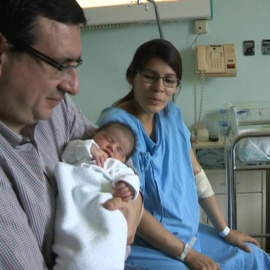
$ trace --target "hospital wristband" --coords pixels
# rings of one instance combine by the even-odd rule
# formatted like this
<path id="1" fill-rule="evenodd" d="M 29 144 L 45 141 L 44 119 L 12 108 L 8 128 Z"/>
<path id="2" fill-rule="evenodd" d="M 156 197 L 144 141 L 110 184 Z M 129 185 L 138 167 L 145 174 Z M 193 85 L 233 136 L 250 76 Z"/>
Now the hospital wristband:
<path id="1" fill-rule="evenodd" d="M 219 235 L 222 237 L 225 237 L 229 234 L 230 230 L 230 229 L 227 225 L 224 230 L 220 232 L 219 231 Z"/>
<path id="2" fill-rule="evenodd" d="M 188 245 L 186 242 L 185 247 L 183 251 L 180 256 L 178 256 L 175 258 L 181 261 L 184 262 L 184 260 L 186 256 L 190 250 L 194 245 L 196 243 L 197 239 L 195 236 Z"/>

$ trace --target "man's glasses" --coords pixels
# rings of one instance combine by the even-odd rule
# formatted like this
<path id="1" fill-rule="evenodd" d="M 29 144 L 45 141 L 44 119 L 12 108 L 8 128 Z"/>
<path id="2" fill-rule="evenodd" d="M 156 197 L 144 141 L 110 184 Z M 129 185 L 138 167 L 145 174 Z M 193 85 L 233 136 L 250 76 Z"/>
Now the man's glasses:
<path id="1" fill-rule="evenodd" d="M 161 78 L 165 87 L 170 88 L 175 88 L 180 85 L 180 80 L 177 76 L 170 74 L 166 75 L 163 77 L 160 76 L 155 73 L 156 72 L 150 71 L 139 71 L 139 73 L 141 77 L 142 82 L 152 84 L 156 83 L 160 78 Z"/>
<path id="2" fill-rule="evenodd" d="M 74 65 L 66 64 L 59 62 L 46 55 L 26 44 L 18 44 L 10 43 L 10 45 L 17 49 L 21 51 L 24 51 L 34 56 L 53 67 L 58 70 L 58 72 L 56 76 L 59 78 L 66 78 L 71 71 L 75 69 L 83 63 L 83 61 L 80 57 L 78 60 L 74 61 L 75 63 Z"/>

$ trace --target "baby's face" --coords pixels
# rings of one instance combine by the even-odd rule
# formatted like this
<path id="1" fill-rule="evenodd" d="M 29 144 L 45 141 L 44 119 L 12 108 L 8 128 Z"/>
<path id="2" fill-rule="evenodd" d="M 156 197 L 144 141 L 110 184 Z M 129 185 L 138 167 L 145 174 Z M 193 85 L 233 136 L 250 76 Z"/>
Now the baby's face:
<path id="1" fill-rule="evenodd" d="M 132 148 L 132 144 L 121 130 L 111 127 L 109 127 L 105 130 L 99 131 L 93 138 L 95 141 L 103 151 L 107 153 L 109 157 L 114 158 L 121 161 L 121 162 L 125 163 L 127 155 L 131 152 Z"/>

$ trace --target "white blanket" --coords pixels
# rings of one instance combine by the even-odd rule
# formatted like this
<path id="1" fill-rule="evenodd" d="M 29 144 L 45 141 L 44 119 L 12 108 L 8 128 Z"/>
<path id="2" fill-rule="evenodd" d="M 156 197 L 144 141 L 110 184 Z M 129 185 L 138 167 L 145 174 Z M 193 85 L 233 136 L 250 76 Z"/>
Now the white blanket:
<path id="1" fill-rule="evenodd" d="M 113 211 L 107 210 L 101 205 L 106 201 L 112 197 L 112 183 L 105 179 L 98 166 L 86 166 L 78 167 L 60 162 L 55 169 L 55 176 L 57 180 L 59 194 L 57 198 L 57 206 L 55 226 L 55 238 L 53 247 L 53 251 L 57 254 L 55 269 L 76 270 L 117 270 L 124 269 L 124 265 L 126 252 L 127 232 L 127 224 L 123 215 L 119 210 Z"/>

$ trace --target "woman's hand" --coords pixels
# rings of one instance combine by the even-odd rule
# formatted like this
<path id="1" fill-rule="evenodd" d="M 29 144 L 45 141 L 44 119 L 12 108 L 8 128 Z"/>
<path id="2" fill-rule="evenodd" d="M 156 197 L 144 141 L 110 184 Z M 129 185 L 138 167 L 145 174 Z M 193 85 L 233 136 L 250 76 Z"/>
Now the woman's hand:
<path id="1" fill-rule="evenodd" d="M 247 245 L 246 244 L 245 242 L 249 242 L 254 244 L 260 247 L 260 245 L 255 238 L 254 238 L 243 232 L 235 230 L 230 230 L 230 233 L 224 238 L 231 244 L 237 246 L 244 250 L 248 252 L 252 252 L 251 248 Z"/>
<path id="2" fill-rule="evenodd" d="M 185 262 L 191 270 L 221 270 L 222 268 L 212 259 L 192 249 L 186 256 L 185 258 Z"/>
<path id="3" fill-rule="evenodd" d="M 117 197 L 115 197 L 105 202 L 104 207 L 109 210 L 113 211 L 116 210 L 120 210 L 126 218 L 128 226 L 128 231 L 127 244 L 129 245 L 133 243 L 137 229 L 138 226 L 141 219 L 144 208 L 143 209 L 143 204 L 141 195 L 139 195 L 137 199 L 134 201 L 124 202 L 121 198 Z"/>

